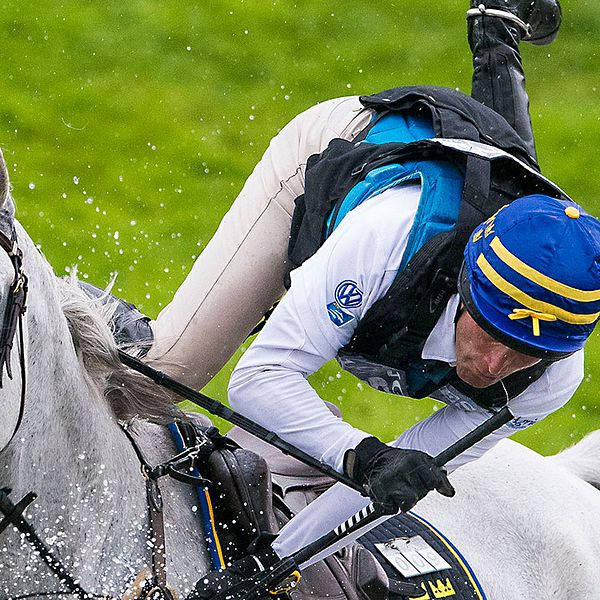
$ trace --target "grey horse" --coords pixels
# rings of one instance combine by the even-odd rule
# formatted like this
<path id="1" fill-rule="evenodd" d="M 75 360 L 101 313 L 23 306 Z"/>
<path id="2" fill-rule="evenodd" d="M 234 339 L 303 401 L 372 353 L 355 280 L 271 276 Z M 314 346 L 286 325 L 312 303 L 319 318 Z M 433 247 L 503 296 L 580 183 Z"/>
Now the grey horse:
<path id="1" fill-rule="evenodd" d="M 22 378 L 18 368 L 18 342 L 12 350 L 12 380 L 5 374 L 0 396 L 0 488 L 9 487 L 17 499 L 33 489 L 40 497 L 26 512 L 38 532 L 83 587 L 91 593 L 119 597 L 128 583 L 151 563 L 151 545 L 144 479 L 135 451 L 117 421 L 130 421 L 132 435 L 137 439 L 150 464 L 158 464 L 177 454 L 166 428 L 157 425 L 177 413 L 172 400 L 119 363 L 107 318 L 109 309 L 91 301 L 71 283 L 56 277 L 23 228 L 15 222 L 18 244 L 24 255 L 23 269 L 30 281 L 25 321 L 24 346 L 27 374 L 23 417 L 16 431 L 20 406 Z M 167 569 L 171 586 L 185 593 L 210 565 L 193 489 L 177 482 L 160 480 L 165 505 Z M 0 597 L 55 592 L 66 589 L 14 529 L 8 529 L 0 536 Z M 0 162 L 0 229 L 8 236 L 13 224 L 13 207 L 4 159 Z M 15 274 L 7 255 L 0 250 L 0 315 L 5 312 L 8 288 Z"/>
<path id="2" fill-rule="evenodd" d="M 121 598 L 129 583 L 151 563 L 152 546 L 144 482 L 138 457 L 118 421 L 126 422 L 151 464 L 160 463 L 175 454 L 175 448 L 163 423 L 178 413 L 172 399 L 120 364 L 109 326 L 109 310 L 86 298 L 73 283 L 58 278 L 14 217 L 6 166 L 0 158 L 0 231 L 9 236 L 14 228 L 24 256 L 23 268 L 29 279 L 28 307 L 24 317 L 25 401 L 21 404 L 22 375 L 18 367 L 18 335 L 11 357 L 12 379 L 4 375 L 0 396 L 0 488 L 9 487 L 17 499 L 33 489 L 39 496 L 25 514 L 68 570 L 91 594 Z M 600 492 L 593 486 L 600 481 L 600 435 L 594 435 L 558 457 L 545 458 L 513 442 L 502 442 L 484 458 L 457 471 L 452 478 L 458 494 L 452 500 L 433 494 L 418 505 L 418 512 L 448 535 L 470 562 L 491 600 L 592 598 L 598 596 L 597 572 L 600 565 Z M 210 566 L 193 490 L 184 484 L 161 481 L 165 505 L 167 570 L 170 585 L 184 596 Z M 65 589 L 16 530 L 9 528 L 0 535 L 0 598 L 42 597 Z M 0 250 L 0 315 L 4 314 L 14 269 L 7 253 Z"/>

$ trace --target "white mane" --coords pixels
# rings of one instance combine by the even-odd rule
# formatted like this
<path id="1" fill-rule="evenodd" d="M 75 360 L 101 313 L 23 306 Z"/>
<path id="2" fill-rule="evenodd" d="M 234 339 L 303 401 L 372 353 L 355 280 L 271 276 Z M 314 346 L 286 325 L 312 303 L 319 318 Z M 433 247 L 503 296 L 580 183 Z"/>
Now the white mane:
<path id="1" fill-rule="evenodd" d="M 120 362 L 117 352 L 117 348 L 110 325 L 110 321 L 116 307 L 116 302 L 103 303 L 104 297 L 97 299 L 90 298 L 78 287 L 76 272 L 67 279 L 58 279 L 58 291 L 62 310 L 66 318 L 76 351 L 93 383 L 101 390 L 116 416 L 122 420 L 128 420 L 134 417 L 144 418 L 156 422 L 166 422 L 182 416 L 175 404 L 177 398 L 167 390 L 159 386 L 146 377 L 126 367 Z M 137 349 L 129 346 L 126 350 L 134 356 Z M 105 294 L 108 295 L 112 282 Z"/>

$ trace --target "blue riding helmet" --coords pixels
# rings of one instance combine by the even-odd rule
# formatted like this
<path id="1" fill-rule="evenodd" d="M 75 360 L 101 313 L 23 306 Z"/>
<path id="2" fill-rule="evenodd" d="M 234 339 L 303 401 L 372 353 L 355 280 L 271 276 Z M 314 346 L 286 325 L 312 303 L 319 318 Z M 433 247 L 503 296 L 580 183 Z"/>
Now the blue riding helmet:
<path id="1" fill-rule="evenodd" d="M 459 279 L 459 292 L 464 305 L 479 326 L 492 336 L 513 349 L 536 357 L 557 360 L 582 349 L 600 315 L 600 222 L 571 201 L 559 200 L 543 195 L 529 195 L 508 204 L 474 230 L 465 249 L 464 262 Z"/>

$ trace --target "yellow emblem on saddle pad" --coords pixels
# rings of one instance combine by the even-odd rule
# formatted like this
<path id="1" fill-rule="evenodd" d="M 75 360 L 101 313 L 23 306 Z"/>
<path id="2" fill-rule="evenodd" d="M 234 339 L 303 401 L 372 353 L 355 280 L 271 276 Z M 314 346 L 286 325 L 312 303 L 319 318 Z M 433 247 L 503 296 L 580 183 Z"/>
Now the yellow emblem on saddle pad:
<path id="1" fill-rule="evenodd" d="M 426 582 L 421 582 L 420 586 L 421 586 L 425 593 L 421 596 L 408 598 L 411 600 L 434 600 L 451 597 L 456 595 L 456 592 L 449 578 L 446 578 L 445 582 L 438 578 L 435 582 L 428 581 L 426 587 Z"/>

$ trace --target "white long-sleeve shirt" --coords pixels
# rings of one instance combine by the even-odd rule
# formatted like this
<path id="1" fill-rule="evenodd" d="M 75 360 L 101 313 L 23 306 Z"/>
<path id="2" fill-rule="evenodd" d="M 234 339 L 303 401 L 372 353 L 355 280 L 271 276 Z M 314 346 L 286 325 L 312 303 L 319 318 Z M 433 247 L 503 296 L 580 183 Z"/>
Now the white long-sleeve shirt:
<path id="1" fill-rule="evenodd" d="M 395 277 L 401 262 L 418 205 L 421 188 L 417 183 L 389 189 L 351 211 L 313 257 L 293 272 L 291 288 L 271 316 L 265 327 L 241 359 L 231 378 L 228 397 L 234 408 L 320 460 L 341 471 L 345 452 L 370 434 L 350 425 L 330 412 L 306 378 L 335 356 L 351 338 L 359 321 L 374 303 L 385 294 Z M 550 366 L 543 375 L 509 404 L 516 419 L 448 465 L 450 470 L 479 457 L 500 439 L 536 422 L 566 404 L 583 378 L 583 351 Z M 442 391 L 433 395 L 448 405 L 406 431 L 393 445 L 422 450 L 434 455 L 456 441 L 489 417 L 489 413 L 475 404 Z M 459 297 L 454 295 L 425 343 L 421 358 L 439 360 L 454 366 L 456 360 L 454 323 Z"/>
<path id="2" fill-rule="evenodd" d="M 230 379 L 229 398 L 234 408 L 320 460 L 341 471 L 346 450 L 354 447 L 369 434 L 333 415 L 307 381 L 308 376 L 333 357 L 351 338 L 359 321 L 373 304 L 386 293 L 400 266 L 417 209 L 421 190 L 419 185 L 410 184 L 388 190 L 351 211 L 313 257 L 292 273 L 292 286 L 241 360 Z M 539 379 L 508 403 L 515 419 L 447 465 L 450 471 L 480 456 L 504 437 L 541 419 L 567 402 L 583 378 L 583 353 L 579 352 L 550 366 Z M 280 557 L 290 555 L 335 527 L 368 504 L 369 499 L 338 483 L 305 508 L 282 529 L 272 547 Z M 417 449 L 436 455 L 487 419 L 490 413 L 464 398 L 458 398 L 449 390 L 441 389 L 435 396 L 447 402 L 446 406 L 406 431 L 393 444 L 404 448 Z M 425 343 L 421 358 L 443 361 L 453 366 L 456 360 L 454 319 L 459 299 L 453 296 Z M 301 566 L 305 566 L 335 551 L 335 546 Z M 339 543 L 345 545 L 362 534 L 362 529 Z M 377 387 L 390 386 L 390 377 L 381 382 L 369 381 Z M 383 518 L 370 525 L 368 529 L 382 522 Z"/>

